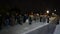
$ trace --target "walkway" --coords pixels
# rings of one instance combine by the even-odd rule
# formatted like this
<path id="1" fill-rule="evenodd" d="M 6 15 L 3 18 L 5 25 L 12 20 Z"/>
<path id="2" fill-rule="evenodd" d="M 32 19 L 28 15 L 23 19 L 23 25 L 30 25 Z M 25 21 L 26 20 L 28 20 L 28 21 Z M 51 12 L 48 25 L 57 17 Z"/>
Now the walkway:
<path id="1" fill-rule="evenodd" d="M 54 34 L 60 34 L 60 24 L 58 26 L 57 24 Z"/>

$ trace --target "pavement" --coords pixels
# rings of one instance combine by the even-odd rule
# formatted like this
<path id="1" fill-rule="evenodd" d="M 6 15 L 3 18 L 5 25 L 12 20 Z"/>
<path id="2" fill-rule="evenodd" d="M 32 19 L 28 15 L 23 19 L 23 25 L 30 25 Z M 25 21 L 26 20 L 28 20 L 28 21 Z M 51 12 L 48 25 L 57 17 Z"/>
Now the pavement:
<path id="1" fill-rule="evenodd" d="M 60 34 L 60 20 L 59 23 L 56 27 L 55 32 L 54 30 L 54 34 Z"/>

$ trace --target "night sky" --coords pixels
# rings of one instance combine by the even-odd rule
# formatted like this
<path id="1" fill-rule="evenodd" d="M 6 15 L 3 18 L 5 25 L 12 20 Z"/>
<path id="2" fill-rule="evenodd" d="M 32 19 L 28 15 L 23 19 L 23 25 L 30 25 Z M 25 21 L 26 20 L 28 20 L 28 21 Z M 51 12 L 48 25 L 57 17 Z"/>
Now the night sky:
<path id="1" fill-rule="evenodd" d="M 25 10 L 25 9 L 29 10 L 34 9 L 47 10 L 52 10 L 56 9 L 59 14 L 60 12 L 59 13 L 60 9 L 59 11 L 60 7 L 60 3 L 59 0 L 0 0 L 0 9 L 3 8 L 1 9 L 6 8 L 8 11 L 8 9 L 12 9 L 16 8 L 21 10 Z"/>

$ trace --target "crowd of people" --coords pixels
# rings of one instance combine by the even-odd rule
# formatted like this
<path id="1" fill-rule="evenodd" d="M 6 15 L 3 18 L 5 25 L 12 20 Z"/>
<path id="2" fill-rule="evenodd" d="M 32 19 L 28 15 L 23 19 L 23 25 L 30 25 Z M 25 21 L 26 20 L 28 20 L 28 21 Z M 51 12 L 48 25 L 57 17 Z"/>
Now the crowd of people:
<path id="1" fill-rule="evenodd" d="M 42 22 L 42 17 L 38 14 L 33 14 L 35 15 L 29 14 L 31 15 L 25 14 L 20 14 L 16 13 L 15 15 L 13 14 L 9 14 L 7 11 L 6 15 L 4 15 L 0 14 L 0 29 L 2 29 L 2 25 L 6 26 L 10 25 L 11 26 L 18 24 L 23 25 L 23 23 L 25 23 L 28 18 L 29 22 L 29 25 L 31 25 L 33 20 L 35 21 L 39 19 L 40 19 L 40 22 Z M 49 20 L 49 18 L 47 18 L 48 20 Z M 47 21 L 47 23 L 48 22 L 50 21 Z M 44 18 L 43 20 L 45 20 Z M 44 17 L 44 16 L 43 15 L 43 17 Z"/>

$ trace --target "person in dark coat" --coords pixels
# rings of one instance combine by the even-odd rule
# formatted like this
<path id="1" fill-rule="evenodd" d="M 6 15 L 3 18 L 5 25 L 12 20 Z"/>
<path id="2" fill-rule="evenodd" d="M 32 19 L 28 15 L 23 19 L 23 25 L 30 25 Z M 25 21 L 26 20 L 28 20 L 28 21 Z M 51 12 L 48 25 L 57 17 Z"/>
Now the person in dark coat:
<path id="1" fill-rule="evenodd" d="M 11 24 L 10 22 L 11 26 L 15 25 L 15 16 L 13 15 L 11 15 Z"/>
<path id="2" fill-rule="evenodd" d="M 29 25 L 33 24 L 32 23 L 32 18 L 33 17 L 29 16 Z"/>
<path id="3" fill-rule="evenodd" d="M 49 16 L 47 16 L 47 23 L 49 23 Z"/>
<path id="4" fill-rule="evenodd" d="M 58 18 L 56 25 L 60 24 L 59 23 L 59 20 Z"/>
<path id="5" fill-rule="evenodd" d="M 23 23 L 27 22 L 26 21 L 27 18 L 28 20 L 28 16 L 25 14 L 23 17 Z"/>
<path id="6" fill-rule="evenodd" d="M 10 24 L 10 16 L 8 12 L 5 17 L 5 26 L 11 25 Z"/>
<path id="7" fill-rule="evenodd" d="M 40 22 L 42 22 L 42 17 L 40 15 Z"/>
<path id="8" fill-rule="evenodd" d="M 22 15 L 19 15 L 19 19 L 17 20 L 19 20 L 19 24 L 22 25 L 23 17 Z"/>
<path id="9" fill-rule="evenodd" d="M 16 13 L 15 20 L 15 24 L 19 23 L 19 17 L 18 13 Z"/>

